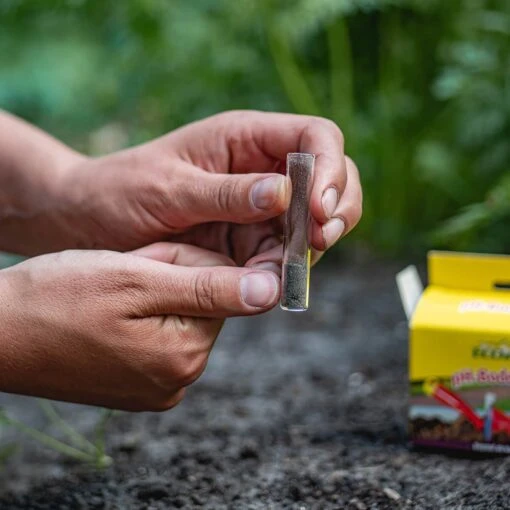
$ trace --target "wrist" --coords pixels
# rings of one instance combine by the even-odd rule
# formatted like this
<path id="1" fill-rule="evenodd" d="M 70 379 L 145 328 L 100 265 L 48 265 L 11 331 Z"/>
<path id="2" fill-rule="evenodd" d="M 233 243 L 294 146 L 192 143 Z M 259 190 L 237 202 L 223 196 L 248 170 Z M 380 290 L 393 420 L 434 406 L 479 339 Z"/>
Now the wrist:
<path id="1" fill-rule="evenodd" d="M 91 158 L 64 146 L 62 150 L 54 154 L 54 157 L 49 171 L 43 174 L 43 180 L 42 187 L 45 194 L 51 202 L 58 202 L 66 197 L 69 192 L 69 176 L 74 173 L 77 168 Z"/>
<path id="2" fill-rule="evenodd" d="M 29 217 L 36 214 L 38 208 L 44 208 L 58 193 L 59 184 L 67 169 L 84 157 L 77 152 L 46 133 L 20 119 L 6 113 L 0 112 L 0 131 L 2 135 L 0 139 L 0 220 L 7 220 L 16 215 Z"/>
<path id="3" fill-rule="evenodd" d="M 62 150 L 46 156 L 39 167 L 26 167 L 10 176 L 5 176 L 5 194 L 0 193 L 0 250 L 26 255 L 33 255 L 70 248 L 74 245 L 69 238 L 72 232 L 71 226 L 66 224 L 67 219 L 62 214 L 62 209 L 68 201 L 68 178 L 74 167 L 84 162 L 87 158 L 63 146 Z M 4 183 L 0 174 L 0 184 Z"/>
<path id="4" fill-rule="evenodd" d="M 0 190 L 0 250 L 10 251 L 27 255 L 40 253 L 58 246 L 59 203 L 65 195 L 64 185 L 67 173 L 85 157 L 39 129 L 9 114 L 0 112 Z"/>

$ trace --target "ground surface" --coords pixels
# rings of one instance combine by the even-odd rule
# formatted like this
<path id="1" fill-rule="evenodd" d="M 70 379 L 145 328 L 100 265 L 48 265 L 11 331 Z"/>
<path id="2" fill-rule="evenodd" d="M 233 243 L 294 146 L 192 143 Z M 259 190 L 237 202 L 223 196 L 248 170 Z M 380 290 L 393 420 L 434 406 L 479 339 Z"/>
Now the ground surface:
<path id="1" fill-rule="evenodd" d="M 314 271 L 310 311 L 302 315 L 275 311 L 267 316 L 230 321 L 220 336 L 205 375 L 190 390 L 184 402 L 176 409 L 163 414 L 122 414 L 113 418 L 109 429 L 108 448 L 116 463 L 102 474 L 65 460 L 61 456 L 24 439 L 23 451 L 10 459 L 1 473 L 0 509 L 100 509 L 111 510 L 187 508 L 233 509 L 289 508 L 294 509 L 497 509 L 510 508 L 510 458 L 471 460 L 411 451 L 406 447 L 405 425 L 407 348 L 405 323 L 392 278 L 398 266 L 365 262 Z M 0 404 L 14 415 L 41 428 L 48 429 L 31 399 L 0 395 Z M 97 409 L 65 405 L 58 407 L 82 430 L 89 431 L 97 417 Z"/>

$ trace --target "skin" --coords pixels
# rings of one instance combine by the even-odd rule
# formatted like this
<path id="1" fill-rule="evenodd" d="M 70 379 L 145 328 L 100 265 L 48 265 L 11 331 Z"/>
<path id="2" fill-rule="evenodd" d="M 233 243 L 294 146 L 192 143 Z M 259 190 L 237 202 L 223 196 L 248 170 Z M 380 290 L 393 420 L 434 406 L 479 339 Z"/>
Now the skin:
<path id="1" fill-rule="evenodd" d="M 331 121 L 314 117 L 245 111 L 223 113 L 189 125 L 143 145 L 98 158 L 87 158 L 19 119 L 0 112 L 0 249 L 37 257 L 0 272 L 0 347 L 1 353 L 0 390 L 131 410 L 164 410 L 173 406 L 183 397 L 184 389 L 200 375 L 225 317 L 263 313 L 278 302 L 282 227 L 281 216 L 290 201 L 290 184 L 284 176 L 287 152 L 309 152 L 317 155 L 310 207 L 312 216 L 311 238 L 315 260 L 357 224 L 361 215 L 362 193 L 355 164 L 345 155 L 342 133 Z"/>
<path id="2" fill-rule="evenodd" d="M 160 411 L 176 405 L 184 396 L 184 388 L 198 378 L 205 367 L 209 353 L 226 317 L 234 315 L 253 315 L 273 306 L 278 298 L 277 277 L 271 273 L 236 267 L 225 257 L 196 247 L 166 243 L 147 247 L 130 254 L 121 254 L 109 251 L 69 251 L 34 258 L 3 271 L 0 316 L 2 323 L 2 370 L 0 374 L 0 389 L 7 391 L 135 411 L 144 410 Z M 256 306 L 248 305 L 242 291 L 245 277 L 266 278 L 273 289 L 266 302 Z"/>

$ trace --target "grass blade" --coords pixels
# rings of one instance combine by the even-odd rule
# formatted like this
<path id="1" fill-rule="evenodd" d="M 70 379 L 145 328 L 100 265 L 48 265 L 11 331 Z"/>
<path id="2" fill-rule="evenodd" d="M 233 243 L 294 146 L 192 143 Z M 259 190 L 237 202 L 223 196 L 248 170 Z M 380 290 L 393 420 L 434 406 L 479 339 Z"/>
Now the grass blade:
<path id="1" fill-rule="evenodd" d="M 66 422 L 57 412 L 54 406 L 48 401 L 39 399 L 38 403 L 44 413 L 49 420 L 65 434 L 74 445 L 84 450 L 88 451 L 92 454 L 96 454 L 97 450 L 96 446 L 89 441 L 81 434 Z"/>
<path id="2" fill-rule="evenodd" d="M 94 462 L 94 456 L 87 452 L 82 451 L 74 447 L 60 441 L 48 435 L 30 427 L 18 420 L 7 416 L 3 411 L 0 416 L 2 420 L 2 422 L 14 427 L 21 432 L 44 445 L 72 458 L 82 461 L 89 462 Z"/>
<path id="3" fill-rule="evenodd" d="M 321 115 L 321 111 L 296 60 L 289 42 L 285 35 L 276 27 L 270 25 L 268 29 L 268 39 L 270 51 L 284 88 L 290 101 L 297 112 L 302 114 L 315 115 Z"/>
<path id="4" fill-rule="evenodd" d="M 347 136 L 347 131 L 352 124 L 354 109 L 354 92 L 353 88 L 354 76 L 351 47 L 347 20 L 343 17 L 339 17 L 334 22 L 327 26 L 327 33 L 329 49 L 331 81 L 331 107 L 333 118 L 341 125 Z"/>

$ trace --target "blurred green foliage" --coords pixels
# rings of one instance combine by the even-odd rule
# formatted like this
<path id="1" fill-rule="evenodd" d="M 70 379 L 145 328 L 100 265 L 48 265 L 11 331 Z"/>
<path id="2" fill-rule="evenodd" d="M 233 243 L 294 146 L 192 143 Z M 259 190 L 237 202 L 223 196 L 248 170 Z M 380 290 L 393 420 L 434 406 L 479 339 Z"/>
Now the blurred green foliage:
<path id="1" fill-rule="evenodd" d="M 509 251 L 510 242 L 510 3 L 493 0 L 196 0 L 190 2 L 174 0 L 0 0 L 0 106 L 30 120 L 86 152 L 101 151 L 101 140 L 109 136 L 113 141 L 104 148 L 140 142 L 182 124 L 225 109 L 239 108 L 290 111 L 326 116 L 338 122 L 346 136 L 346 150 L 358 163 L 364 184 L 365 214 L 355 238 L 385 253 L 417 251 L 430 246 L 482 251 Z"/>

